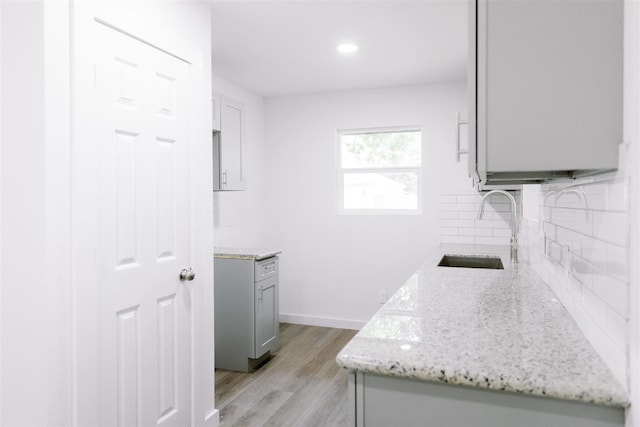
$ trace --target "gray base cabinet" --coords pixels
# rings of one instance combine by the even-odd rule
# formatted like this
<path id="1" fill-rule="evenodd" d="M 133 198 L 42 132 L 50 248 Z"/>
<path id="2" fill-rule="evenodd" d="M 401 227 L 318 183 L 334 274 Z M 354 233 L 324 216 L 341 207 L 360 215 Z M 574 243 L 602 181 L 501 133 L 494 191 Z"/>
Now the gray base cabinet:
<path id="1" fill-rule="evenodd" d="M 420 426 L 456 427 L 463 426 L 513 427 L 517 426 L 530 427 L 549 426 L 601 427 L 624 426 L 624 409 L 593 405 L 577 402 L 464 387 L 351 371 L 349 378 L 349 389 L 350 425 L 359 427 Z"/>
<path id="2" fill-rule="evenodd" d="M 215 258 L 214 265 L 215 329 L 215 368 L 245 372 L 249 372 L 270 355 L 279 346 L 278 257 L 272 257 L 263 260 L 228 258 Z"/>

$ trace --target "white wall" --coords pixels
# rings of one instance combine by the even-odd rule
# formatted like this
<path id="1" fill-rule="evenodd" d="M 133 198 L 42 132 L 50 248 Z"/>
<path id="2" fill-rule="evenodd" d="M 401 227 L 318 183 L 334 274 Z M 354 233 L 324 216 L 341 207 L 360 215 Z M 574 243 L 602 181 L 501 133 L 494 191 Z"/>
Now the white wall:
<path id="1" fill-rule="evenodd" d="M 640 107 L 640 3 L 636 0 L 625 0 L 624 41 L 625 57 L 624 72 L 624 128 L 623 132 L 624 142 L 629 144 L 629 160 L 631 172 L 630 193 L 630 252 L 629 256 L 630 264 L 630 318 L 627 333 L 629 348 L 629 381 L 631 396 L 631 406 L 627 418 L 627 427 L 640 426 L 640 276 L 640 267 L 638 261 L 640 257 Z"/>
<path id="2" fill-rule="evenodd" d="M 213 74 L 212 85 L 214 91 L 235 99 L 243 103 L 245 116 L 243 140 L 243 162 L 245 166 L 247 185 L 245 191 L 214 192 L 214 246 L 251 247 L 263 247 L 268 244 L 265 238 L 265 178 L 264 115 L 264 99 L 259 95 L 238 86 Z"/>
<path id="3" fill-rule="evenodd" d="M 47 90 L 45 79 L 45 6 L 39 2 L 3 2 L 2 21 L 2 146 L 2 268 L 2 368 L 2 417 L 0 424 L 16 426 L 61 424 L 68 420 L 70 401 L 70 360 L 65 361 L 60 358 L 70 347 L 70 324 L 60 329 L 58 297 L 55 277 L 49 280 L 47 260 L 47 233 L 48 213 L 46 187 L 47 168 L 45 94 Z M 65 377 L 56 382 L 59 372 Z"/>
<path id="4" fill-rule="evenodd" d="M 5 255 L 2 259 L 2 278 L 4 297 L 2 301 L 2 415 L 0 425 L 71 425 L 72 374 L 71 353 L 71 300 L 69 243 L 69 2 L 63 0 L 56 2 L 3 2 L 2 29 L 2 204 L 2 249 Z"/>
<path id="5" fill-rule="evenodd" d="M 439 243 L 439 215 L 440 193 L 446 190 L 469 190 L 465 162 L 455 163 L 455 131 L 454 112 L 466 112 L 466 86 L 463 82 L 436 85 L 272 98 L 266 99 L 266 151 L 267 239 L 269 245 L 282 248 L 280 285 L 280 304 L 281 320 L 322 325 L 358 328 L 380 308 L 379 291 L 386 291 L 389 296 L 402 285 L 423 260 L 428 251 Z M 336 156 L 336 129 L 396 126 L 421 124 L 423 131 L 424 172 L 423 179 L 423 213 L 419 215 L 338 215 Z"/>

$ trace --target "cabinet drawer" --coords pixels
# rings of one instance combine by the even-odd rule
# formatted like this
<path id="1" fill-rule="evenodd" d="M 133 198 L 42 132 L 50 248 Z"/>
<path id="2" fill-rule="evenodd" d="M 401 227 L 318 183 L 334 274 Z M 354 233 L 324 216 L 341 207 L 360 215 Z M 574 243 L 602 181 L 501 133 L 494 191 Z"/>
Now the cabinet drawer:
<path id="1" fill-rule="evenodd" d="M 257 282 L 268 278 L 273 277 L 278 275 L 278 257 L 273 257 L 255 262 L 255 281 Z"/>

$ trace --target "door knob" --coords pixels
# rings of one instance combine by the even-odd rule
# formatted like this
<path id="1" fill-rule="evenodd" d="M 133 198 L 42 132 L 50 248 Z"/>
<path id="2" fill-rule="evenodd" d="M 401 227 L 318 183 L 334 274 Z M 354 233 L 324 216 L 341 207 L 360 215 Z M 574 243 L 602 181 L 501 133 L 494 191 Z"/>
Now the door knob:
<path id="1" fill-rule="evenodd" d="M 195 274 L 191 268 L 192 267 L 189 267 L 182 269 L 179 276 L 181 282 L 182 281 L 191 281 L 195 278 Z"/>

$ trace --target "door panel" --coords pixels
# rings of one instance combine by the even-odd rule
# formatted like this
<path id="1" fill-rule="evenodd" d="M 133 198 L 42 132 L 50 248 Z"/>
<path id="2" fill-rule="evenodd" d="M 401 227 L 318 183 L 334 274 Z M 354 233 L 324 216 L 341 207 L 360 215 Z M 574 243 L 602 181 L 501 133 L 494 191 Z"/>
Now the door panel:
<path id="1" fill-rule="evenodd" d="M 140 355 L 139 351 L 140 347 L 139 338 L 138 306 L 132 308 L 123 310 L 117 314 L 117 372 L 116 376 L 117 380 L 118 410 L 118 425 L 138 425 L 141 413 L 141 404 L 140 395 L 138 391 L 140 386 L 139 378 L 140 370 Z"/>
<path id="2" fill-rule="evenodd" d="M 264 354 L 269 350 L 273 350 L 279 334 L 278 301 L 277 285 L 278 277 L 273 277 L 256 283 L 255 333 L 256 335 L 256 358 Z"/>
<path id="3" fill-rule="evenodd" d="M 175 338 L 178 332 L 178 325 L 177 312 L 178 308 L 176 303 L 177 295 L 174 294 L 158 300 L 158 325 L 159 329 L 158 340 L 158 371 L 159 375 L 158 388 L 158 419 L 161 420 L 171 416 L 177 410 L 178 390 L 178 380 L 177 375 L 179 371 L 176 342 Z"/>

